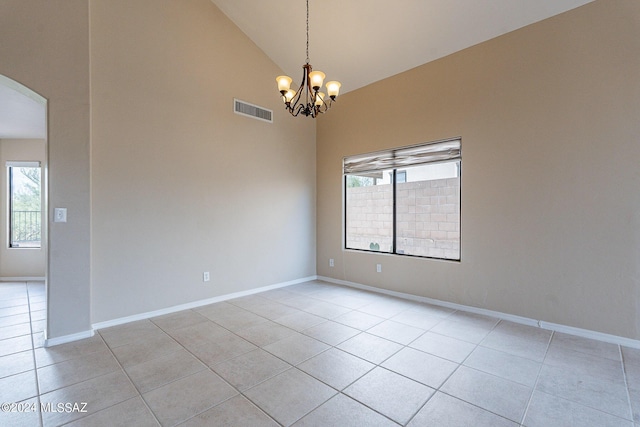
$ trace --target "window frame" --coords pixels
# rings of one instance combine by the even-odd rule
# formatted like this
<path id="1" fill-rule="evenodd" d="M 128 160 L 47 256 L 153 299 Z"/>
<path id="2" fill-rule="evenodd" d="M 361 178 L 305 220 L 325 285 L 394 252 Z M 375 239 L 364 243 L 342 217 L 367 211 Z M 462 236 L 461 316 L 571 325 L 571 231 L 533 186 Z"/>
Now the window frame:
<path id="1" fill-rule="evenodd" d="M 460 263 L 462 260 L 462 137 L 457 137 L 448 139 L 379 151 L 375 152 L 352 156 L 345 156 L 343 159 L 343 169 L 342 186 L 343 198 L 342 217 L 343 229 L 342 238 L 343 242 L 342 246 L 342 250 L 347 251 L 352 251 L 360 253 L 371 253 L 385 255 L 428 259 Z M 401 173 L 405 174 L 405 183 L 407 170 L 414 166 L 426 165 L 444 163 L 449 163 L 456 162 L 456 176 L 459 180 L 458 198 L 457 202 L 458 206 L 458 254 L 457 258 L 452 258 L 402 253 L 398 253 L 398 238 L 397 225 L 398 221 L 397 202 L 397 176 Z M 458 142 L 458 155 L 452 159 L 438 160 L 413 164 L 409 165 L 403 164 L 393 167 L 378 168 L 378 170 L 387 170 L 391 169 L 392 199 L 392 250 L 388 252 L 377 250 L 354 248 L 347 247 L 348 236 L 347 199 L 347 180 L 349 175 L 357 175 L 357 172 L 347 173 L 344 166 L 347 160 L 362 157 L 374 156 L 381 153 L 395 153 L 404 150 L 418 149 L 425 146 L 453 142 Z"/>
<path id="2" fill-rule="evenodd" d="M 42 198 L 43 190 L 42 176 L 43 172 L 41 162 L 39 161 L 7 161 L 6 166 L 7 188 L 6 186 L 7 196 L 7 221 L 6 225 L 7 235 L 7 249 L 14 250 L 42 250 L 43 223 L 43 202 Z M 14 199 L 13 195 L 14 191 L 13 180 L 14 169 L 18 169 L 20 168 L 36 168 L 39 170 L 40 178 L 40 218 L 39 222 L 40 234 L 40 238 L 38 246 L 25 246 L 15 245 L 13 240 L 14 220 L 13 209 Z"/>

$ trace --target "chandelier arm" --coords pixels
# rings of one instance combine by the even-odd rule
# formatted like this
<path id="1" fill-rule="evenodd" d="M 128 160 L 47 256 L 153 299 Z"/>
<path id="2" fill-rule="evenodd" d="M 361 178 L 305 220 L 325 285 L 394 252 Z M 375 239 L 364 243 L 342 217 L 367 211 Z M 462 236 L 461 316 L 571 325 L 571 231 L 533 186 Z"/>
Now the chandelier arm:
<path id="1" fill-rule="evenodd" d="M 299 115 L 302 108 L 302 105 L 299 105 L 296 112 L 296 109 L 290 110 L 290 114 L 291 113 L 293 117 L 297 117 Z"/>
<path id="2" fill-rule="evenodd" d="M 301 113 L 306 116 L 310 115 L 309 114 L 307 105 L 303 104 L 299 104 L 295 112 L 294 117 L 299 115 Z"/>
<path id="3" fill-rule="evenodd" d="M 301 91 L 303 86 L 304 86 L 305 96 L 306 105 L 308 106 L 311 101 L 312 103 L 312 96 L 310 99 L 311 90 L 310 83 L 309 74 L 311 71 L 311 65 L 307 62 L 303 67 L 304 71 L 303 74 L 303 78 L 301 86 Z"/>
<path id="4" fill-rule="evenodd" d="M 302 105 L 300 102 L 304 86 L 304 76 L 303 78 L 303 82 L 300 86 L 296 94 L 292 100 L 291 108 L 292 112 L 299 104 Z"/>

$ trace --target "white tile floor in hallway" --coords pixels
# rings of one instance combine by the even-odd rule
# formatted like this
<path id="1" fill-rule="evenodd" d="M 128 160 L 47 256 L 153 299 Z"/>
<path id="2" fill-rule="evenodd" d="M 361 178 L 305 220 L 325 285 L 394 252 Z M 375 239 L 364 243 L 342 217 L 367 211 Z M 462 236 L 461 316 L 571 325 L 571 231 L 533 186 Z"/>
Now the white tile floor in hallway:
<path id="1" fill-rule="evenodd" d="M 312 426 L 615 426 L 640 427 L 640 351 L 481 316 L 320 282 L 310 282 L 101 330 L 92 338 L 47 349 L 42 348 L 43 287 L 33 284 L 0 284 L 0 401 L 33 404 L 86 403 L 86 412 L 0 412 L 0 426 L 175 426 L 275 426 L 279 425 Z"/>

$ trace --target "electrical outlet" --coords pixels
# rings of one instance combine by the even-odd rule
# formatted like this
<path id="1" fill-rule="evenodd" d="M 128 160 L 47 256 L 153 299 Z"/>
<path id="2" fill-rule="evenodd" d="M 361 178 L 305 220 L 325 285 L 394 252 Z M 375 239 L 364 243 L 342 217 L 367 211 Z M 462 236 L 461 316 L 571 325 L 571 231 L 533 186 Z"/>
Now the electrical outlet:
<path id="1" fill-rule="evenodd" d="M 382 268 L 381 264 L 376 264 L 376 270 L 379 274 L 380 273 L 382 272 Z"/>
<path id="2" fill-rule="evenodd" d="M 203 275 L 203 281 L 206 282 L 210 281 L 210 273 L 208 272 L 204 272 Z"/>
<path id="3" fill-rule="evenodd" d="M 329 259 L 329 265 L 330 267 L 334 267 L 334 259 Z"/>

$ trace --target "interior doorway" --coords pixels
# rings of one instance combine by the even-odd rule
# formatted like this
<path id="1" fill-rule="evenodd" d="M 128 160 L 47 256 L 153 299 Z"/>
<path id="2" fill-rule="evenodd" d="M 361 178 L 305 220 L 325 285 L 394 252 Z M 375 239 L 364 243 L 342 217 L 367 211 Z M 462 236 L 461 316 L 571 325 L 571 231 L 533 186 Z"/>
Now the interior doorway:
<path id="1" fill-rule="evenodd" d="M 6 347 L 16 350 L 28 350 L 24 346 L 30 345 L 32 349 L 42 346 L 44 339 L 43 332 L 46 326 L 48 254 L 47 211 L 47 100 L 29 88 L 5 76 L 0 75 L 0 269 L 0 344 L 5 340 L 10 340 L 12 345 Z"/>

